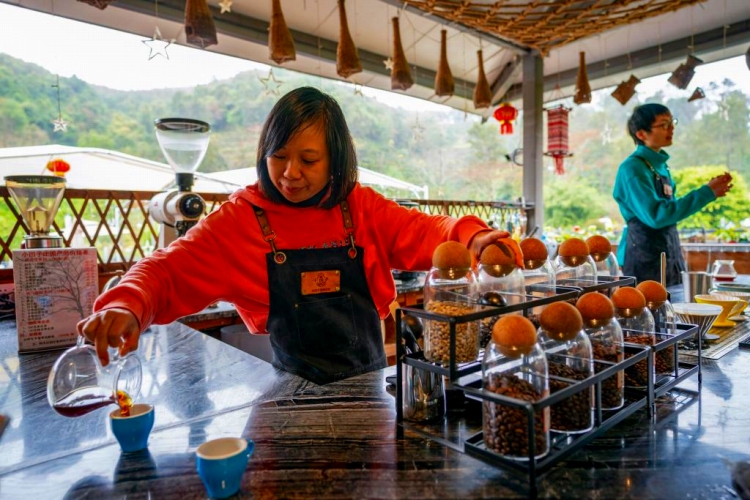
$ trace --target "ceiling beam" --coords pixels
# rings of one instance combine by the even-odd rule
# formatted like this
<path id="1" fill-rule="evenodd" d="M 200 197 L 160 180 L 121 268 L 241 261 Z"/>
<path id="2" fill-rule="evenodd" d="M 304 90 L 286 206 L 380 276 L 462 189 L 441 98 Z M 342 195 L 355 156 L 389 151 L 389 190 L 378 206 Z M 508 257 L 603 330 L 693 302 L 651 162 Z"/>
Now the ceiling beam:
<path id="1" fill-rule="evenodd" d="M 217 31 L 224 35 L 267 46 L 270 22 L 233 12 L 221 14 L 218 8 L 209 6 L 213 14 Z M 295 43 L 297 53 L 318 60 L 335 63 L 338 42 L 295 30 L 290 30 Z M 388 56 L 361 49 L 357 49 L 364 70 L 374 73 L 390 77 L 390 72 L 383 63 Z M 185 0 L 159 0 L 159 18 L 179 23 L 184 23 Z M 118 0 L 109 6 L 151 16 L 155 13 L 153 0 Z M 436 71 L 414 65 L 410 65 L 416 84 L 428 88 L 434 88 Z M 471 100 L 475 83 L 454 77 L 455 87 L 455 96 Z M 267 64 L 273 64 L 269 57 Z"/>
<path id="2" fill-rule="evenodd" d="M 497 77 L 491 85 L 492 98 L 491 101 L 493 107 L 499 104 L 513 83 L 522 72 L 522 65 L 520 62 L 521 58 L 514 58 L 507 62 Z"/>
<path id="3" fill-rule="evenodd" d="M 592 62 L 586 65 L 589 80 L 593 81 L 609 76 L 631 72 L 637 73 L 638 68 L 652 66 L 671 61 L 685 59 L 688 54 L 687 48 L 691 43 L 695 45 L 693 52 L 699 59 L 701 53 L 719 50 L 723 48 L 747 44 L 750 37 L 750 19 L 733 23 L 726 28 L 720 27 L 694 35 L 636 51 L 629 54 L 625 54 L 603 61 Z M 578 67 L 544 76 L 544 92 L 552 91 L 557 84 L 561 88 L 574 85 L 577 77 Z M 512 85 L 505 96 L 505 100 L 521 99 L 523 82 Z"/>
<path id="4" fill-rule="evenodd" d="M 478 37 L 482 40 L 505 49 L 510 50 L 519 55 L 524 55 L 531 52 L 531 49 L 522 46 L 510 41 L 476 29 L 469 27 L 465 25 L 433 14 L 410 5 L 401 0 L 379 0 L 382 2 L 400 9 L 428 19 L 433 22 L 449 27 L 458 31 Z"/>

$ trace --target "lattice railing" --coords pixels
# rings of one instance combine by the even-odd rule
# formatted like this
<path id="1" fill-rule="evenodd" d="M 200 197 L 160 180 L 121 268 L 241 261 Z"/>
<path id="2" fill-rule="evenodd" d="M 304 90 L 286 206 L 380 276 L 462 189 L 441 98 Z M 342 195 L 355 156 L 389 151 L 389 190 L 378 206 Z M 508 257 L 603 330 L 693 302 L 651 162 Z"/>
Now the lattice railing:
<path id="1" fill-rule="evenodd" d="M 100 274 L 127 270 L 141 258 L 150 254 L 154 249 L 158 240 L 158 225 L 148 217 L 148 201 L 158 192 L 142 191 L 119 191 L 67 189 L 51 230 L 63 238 L 63 246 L 68 247 L 94 246 L 97 250 Z M 517 215 L 526 213 L 531 207 L 512 203 L 432 200 L 411 200 L 425 213 L 450 215 L 456 217 L 473 214 L 486 221 L 492 221 L 509 230 L 508 223 L 515 224 Z M 4 185 L 0 187 L 1 202 L 0 207 L 0 281 L 3 277 L 2 268 L 12 268 L 12 249 L 20 248 L 24 235 L 28 234 L 28 229 Z M 211 212 L 228 199 L 228 194 L 212 194 L 200 193 L 206 202 L 206 213 Z"/>
<path id="2" fill-rule="evenodd" d="M 139 191 L 114 191 L 66 189 L 63 200 L 53 223 L 51 232 L 63 237 L 63 247 L 95 246 L 97 250 L 100 272 L 125 271 L 141 258 L 153 252 L 158 238 L 158 225 L 148 217 L 148 201 L 159 192 Z M 20 248 L 24 235 L 28 233 L 28 229 L 4 185 L 0 187 L 0 194 L 4 203 L 0 204 L 0 266 L 11 267 L 12 249 Z M 227 194 L 201 194 L 206 202 L 206 213 L 211 212 L 229 198 Z"/>
<path id="3" fill-rule="evenodd" d="M 518 203 L 493 201 L 457 201 L 435 200 L 423 200 L 415 199 L 410 201 L 418 204 L 420 209 L 426 213 L 448 215 L 455 217 L 461 217 L 467 215 L 475 215 L 487 222 L 492 222 L 497 228 L 512 231 L 515 226 L 523 223 L 521 219 L 526 220 L 529 214 L 533 210 L 533 206 L 528 204 L 522 205 Z"/>

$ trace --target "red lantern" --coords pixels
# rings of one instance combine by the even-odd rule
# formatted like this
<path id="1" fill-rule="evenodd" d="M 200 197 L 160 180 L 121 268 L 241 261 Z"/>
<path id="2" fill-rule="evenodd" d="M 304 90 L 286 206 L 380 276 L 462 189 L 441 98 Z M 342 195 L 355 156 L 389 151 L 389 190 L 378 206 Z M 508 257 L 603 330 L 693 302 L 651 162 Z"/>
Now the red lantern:
<path id="1" fill-rule="evenodd" d="M 518 115 L 518 110 L 508 103 L 504 103 L 495 110 L 493 115 L 500 123 L 500 135 L 512 134 L 513 130 L 512 121 L 516 119 Z"/>
<path id="2" fill-rule="evenodd" d="M 60 177 L 64 177 L 66 173 L 71 169 L 70 164 L 64 160 L 60 159 L 53 159 L 48 162 L 45 168 L 55 175 Z"/>

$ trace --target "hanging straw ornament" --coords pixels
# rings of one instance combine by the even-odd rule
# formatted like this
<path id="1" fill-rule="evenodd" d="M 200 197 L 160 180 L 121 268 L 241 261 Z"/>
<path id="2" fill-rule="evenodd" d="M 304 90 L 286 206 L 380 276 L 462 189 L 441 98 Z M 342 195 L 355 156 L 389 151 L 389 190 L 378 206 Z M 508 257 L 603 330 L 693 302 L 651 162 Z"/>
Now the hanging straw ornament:
<path id="1" fill-rule="evenodd" d="M 217 35 L 213 17 L 206 0 L 187 0 L 185 6 L 185 30 L 187 43 L 203 48 L 217 43 Z"/>
<path id="2" fill-rule="evenodd" d="M 296 54 L 294 42 L 290 31 L 286 23 L 280 4 L 280 0 L 272 0 L 272 13 L 269 30 L 269 51 L 271 60 L 279 64 L 283 64 L 284 62 L 296 60 Z"/>
<path id="3" fill-rule="evenodd" d="M 493 113 L 494 118 L 500 121 L 500 135 L 506 135 L 513 134 L 513 126 L 512 122 L 518 117 L 518 110 L 509 103 L 503 103 Z"/>
<path id="4" fill-rule="evenodd" d="M 414 84 L 406 57 L 403 48 L 400 35 L 399 22 L 399 17 L 393 17 L 392 20 L 393 33 L 394 37 L 393 42 L 393 57 L 391 73 L 391 86 L 392 90 L 407 90 Z"/>
<path id="5" fill-rule="evenodd" d="M 548 151 L 543 154 L 550 156 L 554 159 L 556 173 L 560 175 L 565 174 L 564 165 L 564 158 L 573 155 L 569 152 L 568 137 L 568 121 L 570 109 L 562 105 L 547 110 L 548 136 Z"/>
<path id="6" fill-rule="evenodd" d="M 688 102 L 693 102 L 691 101 L 699 100 L 705 98 L 705 94 L 701 87 L 697 87 L 693 92 L 691 96 L 688 98 Z"/>
<path id="7" fill-rule="evenodd" d="M 441 30 L 441 48 L 439 64 L 435 79 L 435 94 L 438 96 L 452 96 L 454 93 L 454 80 L 447 59 L 447 30 Z"/>
<path id="8" fill-rule="evenodd" d="M 115 1 L 116 0 L 79 0 L 77 1 L 82 2 L 95 7 L 101 10 L 103 10 L 111 3 Z"/>
<path id="9" fill-rule="evenodd" d="M 576 82 L 575 93 L 573 99 L 574 103 L 579 105 L 585 103 L 590 103 L 592 99 L 591 88 L 589 84 L 585 60 L 585 52 L 581 51 L 579 54 L 579 65 Z"/>
<path id="10" fill-rule="evenodd" d="M 337 74 L 344 78 L 347 78 L 352 75 L 362 71 L 362 65 L 355 45 L 349 31 L 345 7 L 345 0 L 338 0 L 338 4 L 340 23 L 340 32 L 336 63 L 337 69 Z"/>
<path id="11" fill-rule="evenodd" d="M 638 78 L 631 74 L 628 80 L 620 83 L 615 90 L 611 94 L 620 104 L 624 106 L 632 97 L 635 93 L 635 87 L 641 82 Z"/>
<path id="12" fill-rule="evenodd" d="M 703 63 L 702 60 L 692 55 L 688 55 L 686 63 L 679 65 L 669 78 L 668 81 L 680 89 L 686 89 L 695 74 L 695 67 Z"/>
<path id="13" fill-rule="evenodd" d="M 475 109 L 488 108 L 491 104 L 492 94 L 491 89 L 484 70 L 482 51 L 481 49 L 477 51 L 478 63 L 478 79 L 473 94 L 473 102 Z"/>

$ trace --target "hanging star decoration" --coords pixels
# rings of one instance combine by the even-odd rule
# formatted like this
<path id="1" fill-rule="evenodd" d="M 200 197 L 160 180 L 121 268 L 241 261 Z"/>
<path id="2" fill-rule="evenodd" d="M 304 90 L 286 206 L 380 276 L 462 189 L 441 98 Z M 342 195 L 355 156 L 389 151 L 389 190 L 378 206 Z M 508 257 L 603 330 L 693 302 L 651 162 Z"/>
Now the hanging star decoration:
<path id="1" fill-rule="evenodd" d="M 142 40 L 143 44 L 149 47 L 150 51 L 148 59 L 149 61 L 159 55 L 164 57 L 169 61 L 169 56 L 166 49 L 175 41 L 173 40 L 164 40 L 158 26 L 157 26 L 151 39 Z"/>
<path id="2" fill-rule="evenodd" d="M 280 92 L 279 88 L 284 82 L 276 79 L 272 68 L 270 68 L 268 76 L 264 78 L 259 78 L 265 89 L 265 95 L 274 95 L 279 96 Z"/>
<path id="3" fill-rule="evenodd" d="M 385 67 L 388 71 L 392 71 L 393 69 L 394 62 L 391 57 L 389 57 L 383 61 L 383 63 Z"/>
<path id="4" fill-rule="evenodd" d="M 233 2 L 233 0 L 221 0 L 219 3 L 220 9 L 221 7 L 220 14 L 228 13 L 231 13 L 231 9 Z"/>
<path id="5" fill-rule="evenodd" d="M 68 123 L 62 118 L 61 111 L 60 86 L 59 83 L 59 74 L 56 77 L 56 83 L 51 86 L 57 89 L 58 118 L 52 121 L 54 127 L 53 132 L 66 132 L 67 130 Z"/>
<path id="6" fill-rule="evenodd" d="M 361 84 L 355 82 L 354 85 L 354 95 L 358 95 L 361 97 L 363 97 L 362 86 Z"/>
<path id="7" fill-rule="evenodd" d="M 601 140 L 603 145 L 606 145 L 612 142 L 612 138 L 613 132 L 612 127 L 610 127 L 609 123 L 605 123 L 601 133 Z"/>

